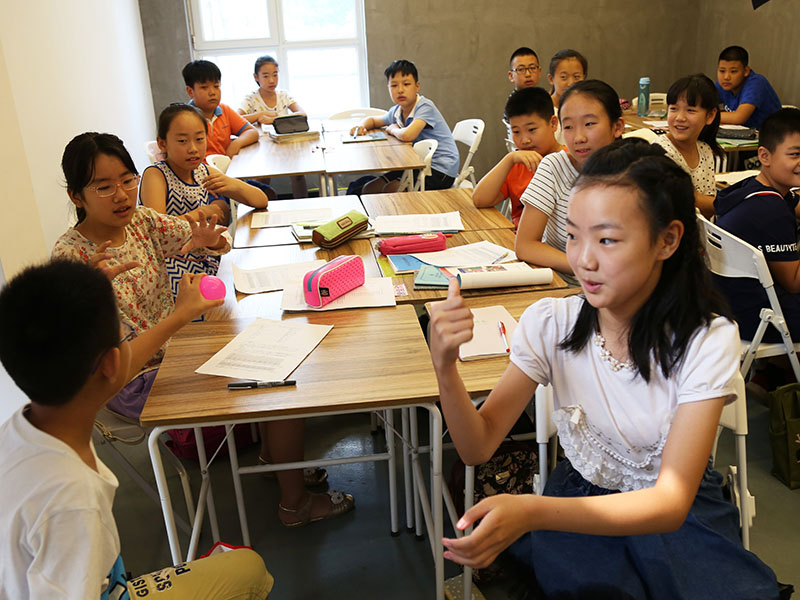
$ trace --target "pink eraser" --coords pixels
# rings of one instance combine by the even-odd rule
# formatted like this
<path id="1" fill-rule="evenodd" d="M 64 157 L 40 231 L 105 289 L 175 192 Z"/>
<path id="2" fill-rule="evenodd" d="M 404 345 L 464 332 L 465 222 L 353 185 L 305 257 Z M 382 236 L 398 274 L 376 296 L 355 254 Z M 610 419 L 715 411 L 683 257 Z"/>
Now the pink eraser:
<path id="1" fill-rule="evenodd" d="M 219 278 L 214 276 L 206 275 L 200 280 L 200 291 L 204 298 L 211 300 L 223 299 L 226 295 L 226 288 L 224 282 Z"/>

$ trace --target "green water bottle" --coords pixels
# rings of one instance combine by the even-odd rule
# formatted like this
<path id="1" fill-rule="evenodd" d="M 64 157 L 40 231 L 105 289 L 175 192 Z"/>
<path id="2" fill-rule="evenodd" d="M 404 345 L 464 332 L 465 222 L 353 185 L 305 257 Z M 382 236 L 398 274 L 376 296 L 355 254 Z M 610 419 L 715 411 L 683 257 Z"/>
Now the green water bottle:
<path id="1" fill-rule="evenodd" d="M 637 115 L 643 117 L 648 115 L 650 102 L 650 77 L 641 77 L 639 81 L 638 94 L 638 100 Z"/>

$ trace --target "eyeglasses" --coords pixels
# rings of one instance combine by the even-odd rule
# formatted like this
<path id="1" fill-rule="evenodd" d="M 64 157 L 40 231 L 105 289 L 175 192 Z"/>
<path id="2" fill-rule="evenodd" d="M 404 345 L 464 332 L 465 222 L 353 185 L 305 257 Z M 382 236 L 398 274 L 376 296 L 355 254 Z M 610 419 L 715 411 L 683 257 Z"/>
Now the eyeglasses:
<path id="1" fill-rule="evenodd" d="M 140 179 L 139 175 L 131 175 L 125 177 L 121 182 L 115 183 L 105 183 L 87 188 L 96 192 L 98 197 L 109 197 L 115 194 L 118 186 L 125 191 L 129 191 L 137 189 Z"/>
<path id="2" fill-rule="evenodd" d="M 535 73 L 541 69 L 541 67 L 537 65 L 535 66 L 519 67 L 511 70 L 518 73 L 523 74 L 530 72 L 531 73 Z"/>
<path id="3" fill-rule="evenodd" d="M 120 329 L 121 338 L 117 344 L 112 347 L 118 347 L 136 337 L 136 331 L 131 325 L 126 322 L 121 322 Z M 97 371 L 104 357 L 111 348 L 103 351 L 94 364 L 89 374 L 91 376 Z"/>

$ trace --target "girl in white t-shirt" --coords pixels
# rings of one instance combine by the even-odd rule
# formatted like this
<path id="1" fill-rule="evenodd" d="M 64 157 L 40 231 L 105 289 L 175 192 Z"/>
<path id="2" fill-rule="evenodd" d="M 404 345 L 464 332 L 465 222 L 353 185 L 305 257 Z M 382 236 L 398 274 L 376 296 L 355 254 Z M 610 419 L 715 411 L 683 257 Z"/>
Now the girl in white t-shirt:
<path id="1" fill-rule="evenodd" d="M 709 467 L 709 457 L 723 405 L 745 393 L 739 369 L 739 339 L 736 325 L 723 315 L 725 305 L 713 288 L 701 256 L 690 178 L 657 148 L 639 140 L 624 140 L 598 151 L 585 166 L 569 204 L 567 255 L 585 295 L 539 301 L 523 314 L 511 344 L 511 362 L 479 411 L 474 408 L 457 369 L 458 346 L 472 338 L 473 320 L 453 280 L 446 301 L 435 304 L 431 312 L 431 352 L 447 425 L 463 462 L 477 465 L 489 459 L 541 384 L 554 387 L 554 419 L 565 456 L 548 479 L 543 495 L 493 495 L 464 513 L 456 527 L 462 531 L 480 520 L 473 533 L 457 539 L 443 539 L 446 559 L 481 568 L 512 544 L 511 553 L 535 573 L 533 584 L 547 597 L 705 598 L 716 583 L 731 598 L 778 598 L 774 573 L 740 544 L 736 508 L 722 497 L 721 476 Z"/>
<path id="2" fill-rule="evenodd" d="M 713 204 L 716 194 L 714 155 L 723 156 L 724 152 L 717 142 L 716 138 L 720 123 L 719 100 L 715 85 L 708 77 L 701 73 L 681 78 L 670 87 L 667 93 L 668 112 L 667 116 L 668 132 L 659 136 L 654 142 L 663 147 L 669 157 L 691 176 L 695 191 L 695 205 L 708 219 L 715 213 Z"/>
<path id="3" fill-rule="evenodd" d="M 272 56 L 264 55 L 256 60 L 254 68 L 254 78 L 259 87 L 244 98 L 238 111 L 245 119 L 251 123 L 271 124 L 276 117 L 296 113 L 304 114 L 305 110 L 291 97 L 287 91 L 277 89 L 278 81 L 278 63 Z M 296 175 L 291 177 L 294 198 L 304 198 L 308 196 L 307 184 L 303 175 Z"/>

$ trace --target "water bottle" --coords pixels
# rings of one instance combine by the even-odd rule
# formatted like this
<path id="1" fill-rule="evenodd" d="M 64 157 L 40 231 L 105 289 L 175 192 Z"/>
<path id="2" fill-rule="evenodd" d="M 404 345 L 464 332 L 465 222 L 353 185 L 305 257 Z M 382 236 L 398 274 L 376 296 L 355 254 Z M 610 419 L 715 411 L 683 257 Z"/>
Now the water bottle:
<path id="1" fill-rule="evenodd" d="M 650 98 L 650 77 L 641 77 L 639 81 L 638 94 L 638 100 L 637 115 L 641 117 L 647 116 L 649 112 Z"/>

